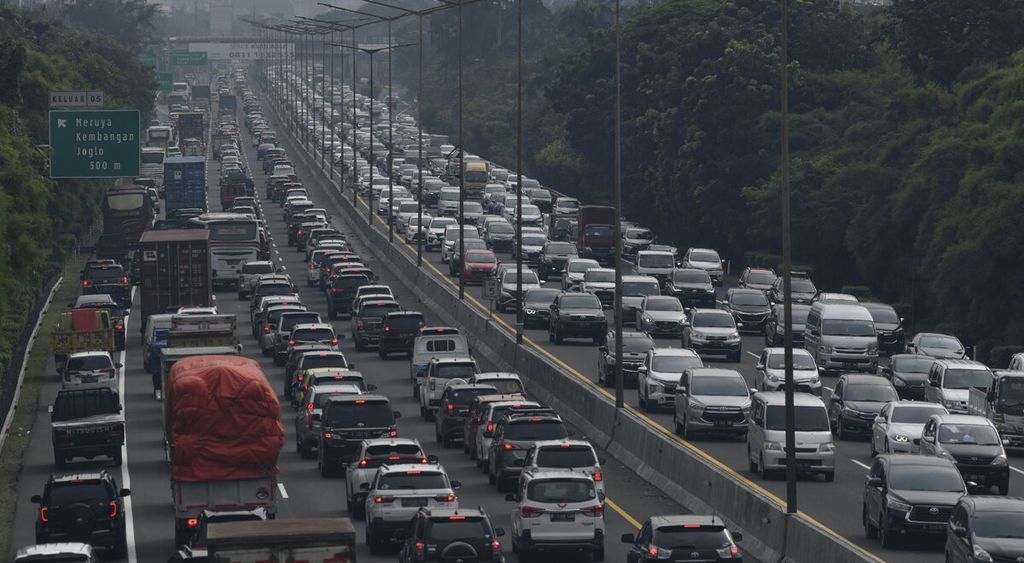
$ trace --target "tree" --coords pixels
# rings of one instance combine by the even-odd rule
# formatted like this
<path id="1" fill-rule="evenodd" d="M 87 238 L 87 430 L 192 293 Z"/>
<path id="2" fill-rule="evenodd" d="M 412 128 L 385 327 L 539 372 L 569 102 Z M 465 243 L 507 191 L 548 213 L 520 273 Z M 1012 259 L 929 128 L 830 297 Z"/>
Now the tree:
<path id="1" fill-rule="evenodd" d="M 149 41 L 151 33 L 154 29 L 153 20 L 157 12 L 157 4 L 141 0 L 78 0 L 65 6 L 65 16 L 75 25 L 90 31 L 106 35 L 134 49 L 138 48 Z"/>

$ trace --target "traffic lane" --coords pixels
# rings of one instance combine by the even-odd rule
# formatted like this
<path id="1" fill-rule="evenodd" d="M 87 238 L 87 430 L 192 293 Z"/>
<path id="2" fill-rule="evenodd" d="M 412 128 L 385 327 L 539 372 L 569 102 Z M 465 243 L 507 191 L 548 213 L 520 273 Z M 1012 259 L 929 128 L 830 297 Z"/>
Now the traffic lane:
<path id="1" fill-rule="evenodd" d="M 459 492 L 460 502 L 467 506 L 482 506 L 491 516 L 495 524 L 509 530 L 511 504 L 488 483 L 486 478 L 460 450 L 442 450 L 434 441 L 434 426 L 419 418 L 418 403 L 411 398 L 411 383 L 408 377 L 407 361 L 380 360 L 374 352 L 356 352 L 352 343 L 347 338 L 341 343 L 346 356 L 357 363 L 356 368 L 379 387 L 377 392 L 385 394 L 403 415 L 399 422 L 399 435 L 418 438 L 429 453 L 437 455 L 453 479 L 460 480 L 464 486 Z M 627 547 L 615 540 L 624 533 L 635 533 L 635 519 L 657 514 L 683 512 L 684 508 L 662 498 L 655 502 L 644 502 L 647 487 L 641 491 L 630 491 L 644 481 L 620 464 L 610 463 L 607 468 L 606 483 L 616 482 L 614 490 L 629 498 L 625 503 L 625 511 L 635 511 L 634 523 L 613 510 L 605 510 L 607 533 L 605 546 L 610 560 L 624 560 Z M 314 498 L 319 502 L 324 486 L 313 462 L 301 459 L 294 450 L 294 425 L 285 429 L 290 439 L 282 456 L 282 472 L 287 458 L 294 458 L 300 467 L 292 472 L 300 478 L 288 477 L 289 496 L 296 502 L 292 506 L 305 506 L 305 501 L 298 505 L 299 499 Z M 278 242 L 287 240 L 284 231 L 285 224 L 275 204 L 261 201 L 270 230 L 275 233 L 275 259 L 290 272 L 304 271 L 303 254 Z M 390 283 L 403 307 L 417 302 L 414 296 L 403 291 L 401 285 L 390 279 L 387 271 L 366 252 L 360 252 L 367 264 L 382 277 L 381 283 Z M 322 313 L 326 313 L 326 301 L 322 292 L 304 285 L 301 279 L 294 279 L 305 305 Z M 337 333 L 346 334 L 350 323 L 334 321 Z M 326 195 L 322 193 L 313 200 L 323 206 L 327 204 L 321 199 Z M 359 554 L 371 557 L 363 545 Z M 482 360 L 483 369 L 495 369 Z M 342 500 L 330 504 L 340 507 L 345 505 Z M 508 553 L 509 538 L 503 541 Z M 284 382 L 279 380 L 273 384 L 278 388 Z M 282 377 L 281 368 L 272 371 Z M 428 317 L 434 317 L 429 311 L 423 310 Z M 345 489 L 338 488 L 343 499 Z"/>

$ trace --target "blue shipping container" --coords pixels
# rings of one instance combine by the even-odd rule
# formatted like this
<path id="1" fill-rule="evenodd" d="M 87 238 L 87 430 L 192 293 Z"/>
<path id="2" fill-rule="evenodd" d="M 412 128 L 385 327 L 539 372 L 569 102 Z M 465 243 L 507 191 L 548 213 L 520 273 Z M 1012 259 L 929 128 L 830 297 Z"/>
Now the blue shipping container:
<path id="1" fill-rule="evenodd" d="M 165 205 L 168 212 L 180 209 L 191 208 L 200 208 L 206 210 L 206 163 L 203 157 L 189 156 L 191 157 L 169 157 L 165 159 L 164 166 Z"/>

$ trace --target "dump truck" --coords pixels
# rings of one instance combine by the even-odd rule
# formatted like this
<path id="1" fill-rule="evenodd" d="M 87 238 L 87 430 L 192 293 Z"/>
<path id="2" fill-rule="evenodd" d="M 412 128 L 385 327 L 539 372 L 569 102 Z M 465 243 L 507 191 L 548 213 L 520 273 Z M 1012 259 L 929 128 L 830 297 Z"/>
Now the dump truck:
<path id="1" fill-rule="evenodd" d="M 986 417 L 994 423 L 1006 448 L 1024 448 L 1024 371 L 996 370 L 990 389 L 981 389 L 973 387 L 969 389 L 967 409 L 969 414 Z"/>
<path id="2" fill-rule="evenodd" d="M 114 321 L 109 311 L 105 309 L 93 308 L 79 308 L 61 314 L 51 336 L 54 361 L 58 374 L 62 371 L 68 356 L 73 353 L 91 351 L 106 351 L 113 355 L 116 350 L 115 337 L 116 330 Z"/>

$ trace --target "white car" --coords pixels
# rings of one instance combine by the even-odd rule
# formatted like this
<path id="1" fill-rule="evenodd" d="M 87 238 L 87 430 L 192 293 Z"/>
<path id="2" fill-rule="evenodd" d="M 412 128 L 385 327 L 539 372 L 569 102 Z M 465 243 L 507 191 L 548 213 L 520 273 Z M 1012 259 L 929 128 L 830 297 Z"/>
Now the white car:
<path id="1" fill-rule="evenodd" d="M 424 376 L 417 381 L 421 416 L 427 421 L 432 421 L 436 410 L 440 403 L 440 399 L 446 386 L 454 379 L 465 381 L 478 372 L 476 362 L 470 357 L 454 356 L 450 357 L 432 358 L 427 365 Z"/>
<path id="2" fill-rule="evenodd" d="M 600 264 L 595 260 L 587 258 L 569 258 L 566 263 L 562 276 L 562 291 L 569 291 L 575 288 L 579 288 L 583 282 L 587 271 L 593 269 L 600 269 Z M 612 288 L 614 288 L 614 275 L 612 277 Z M 614 270 L 609 270 L 614 274 Z"/>
<path id="3" fill-rule="evenodd" d="M 511 522 L 513 551 L 519 553 L 521 560 L 532 561 L 534 552 L 572 549 L 590 552 L 593 561 L 603 561 L 605 555 L 604 546 L 605 524 L 603 514 L 603 506 L 593 479 L 584 473 L 563 469 L 540 469 L 522 473 L 516 492 L 507 495 L 506 500 L 517 503 L 511 513 Z"/>
<path id="4" fill-rule="evenodd" d="M 458 224 L 456 219 L 452 217 L 435 217 L 430 220 L 427 229 L 427 237 L 425 245 L 428 250 L 435 249 L 439 250 L 443 242 L 446 228 L 450 226 L 457 226 Z"/>
<path id="5" fill-rule="evenodd" d="M 716 250 L 701 248 L 689 248 L 683 259 L 683 267 L 705 270 L 712 279 L 714 285 L 721 285 L 724 274 L 721 258 Z"/>
<path id="6" fill-rule="evenodd" d="M 509 372 L 485 372 L 478 373 L 467 379 L 467 384 L 478 384 L 494 386 L 498 393 L 505 395 L 515 394 L 522 395 L 525 399 L 526 395 L 525 385 L 518 374 Z"/>
<path id="7" fill-rule="evenodd" d="M 648 411 L 652 411 L 657 408 L 674 408 L 675 392 L 676 387 L 684 370 L 699 367 L 704 367 L 703 361 L 695 351 L 683 348 L 652 348 L 647 354 L 642 365 L 638 369 L 638 399 L 639 407 Z"/>
<path id="8" fill-rule="evenodd" d="M 524 474 L 544 469 L 568 469 L 581 472 L 593 478 L 599 497 L 603 503 L 605 496 L 605 484 L 601 467 L 601 461 L 591 443 L 585 440 L 546 440 L 537 442 L 527 451 L 523 468 Z"/>
<path id="9" fill-rule="evenodd" d="M 762 351 L 755 366 L 755 387 L 760 391 L 778 391 L 783 389 L 785 382 L 785 349 L 781 347 L 769 347 Z M 793 348 L 793 375 L 796 391 L 811 393 L 820 396 L 822 392 L 822 385 L 818 368 L 812 355 L 803 348 Z"/>
<path id="10" fill-rule="evenodd" d="M 409 438 L 376 438 L 363 441 L 360 445 L 354 460 L 346 466 L 346 497 L 348 509 L 353 518 L 363 519 L 367 492 L 362 484 L 370 484 L 381 466 L 389 464 L 413 464 L 424 465 L 437 462 L 437 456 L 427 456 L 418 440 Z"/>
<path id="11" fill-rule="evenodd" d="M 384 465 L 378 468 L 372 482 L 361 487 L 368 492 L 363 506 L 366 522 L 366 539 L 371 554 L 377 554 L 389 541 L 401 541 L 407 532 L 409 523 L 421 507 L 458 509 L 458 500 L 454 491 L 462 487 L 458 481 L 450 481 L 443 467 L 438 464 L 406 464 Z"/>
<path id="12" fill-rule="evenodd" d="M 925 424 L 932 414 L 948 414 L 948 410 L 939 404 L 914 401 L 889 402 L 883 407 L 873 422 L 870 448 L 872 457 L 881 453 L 920 453 L 920 439 Z"/>

